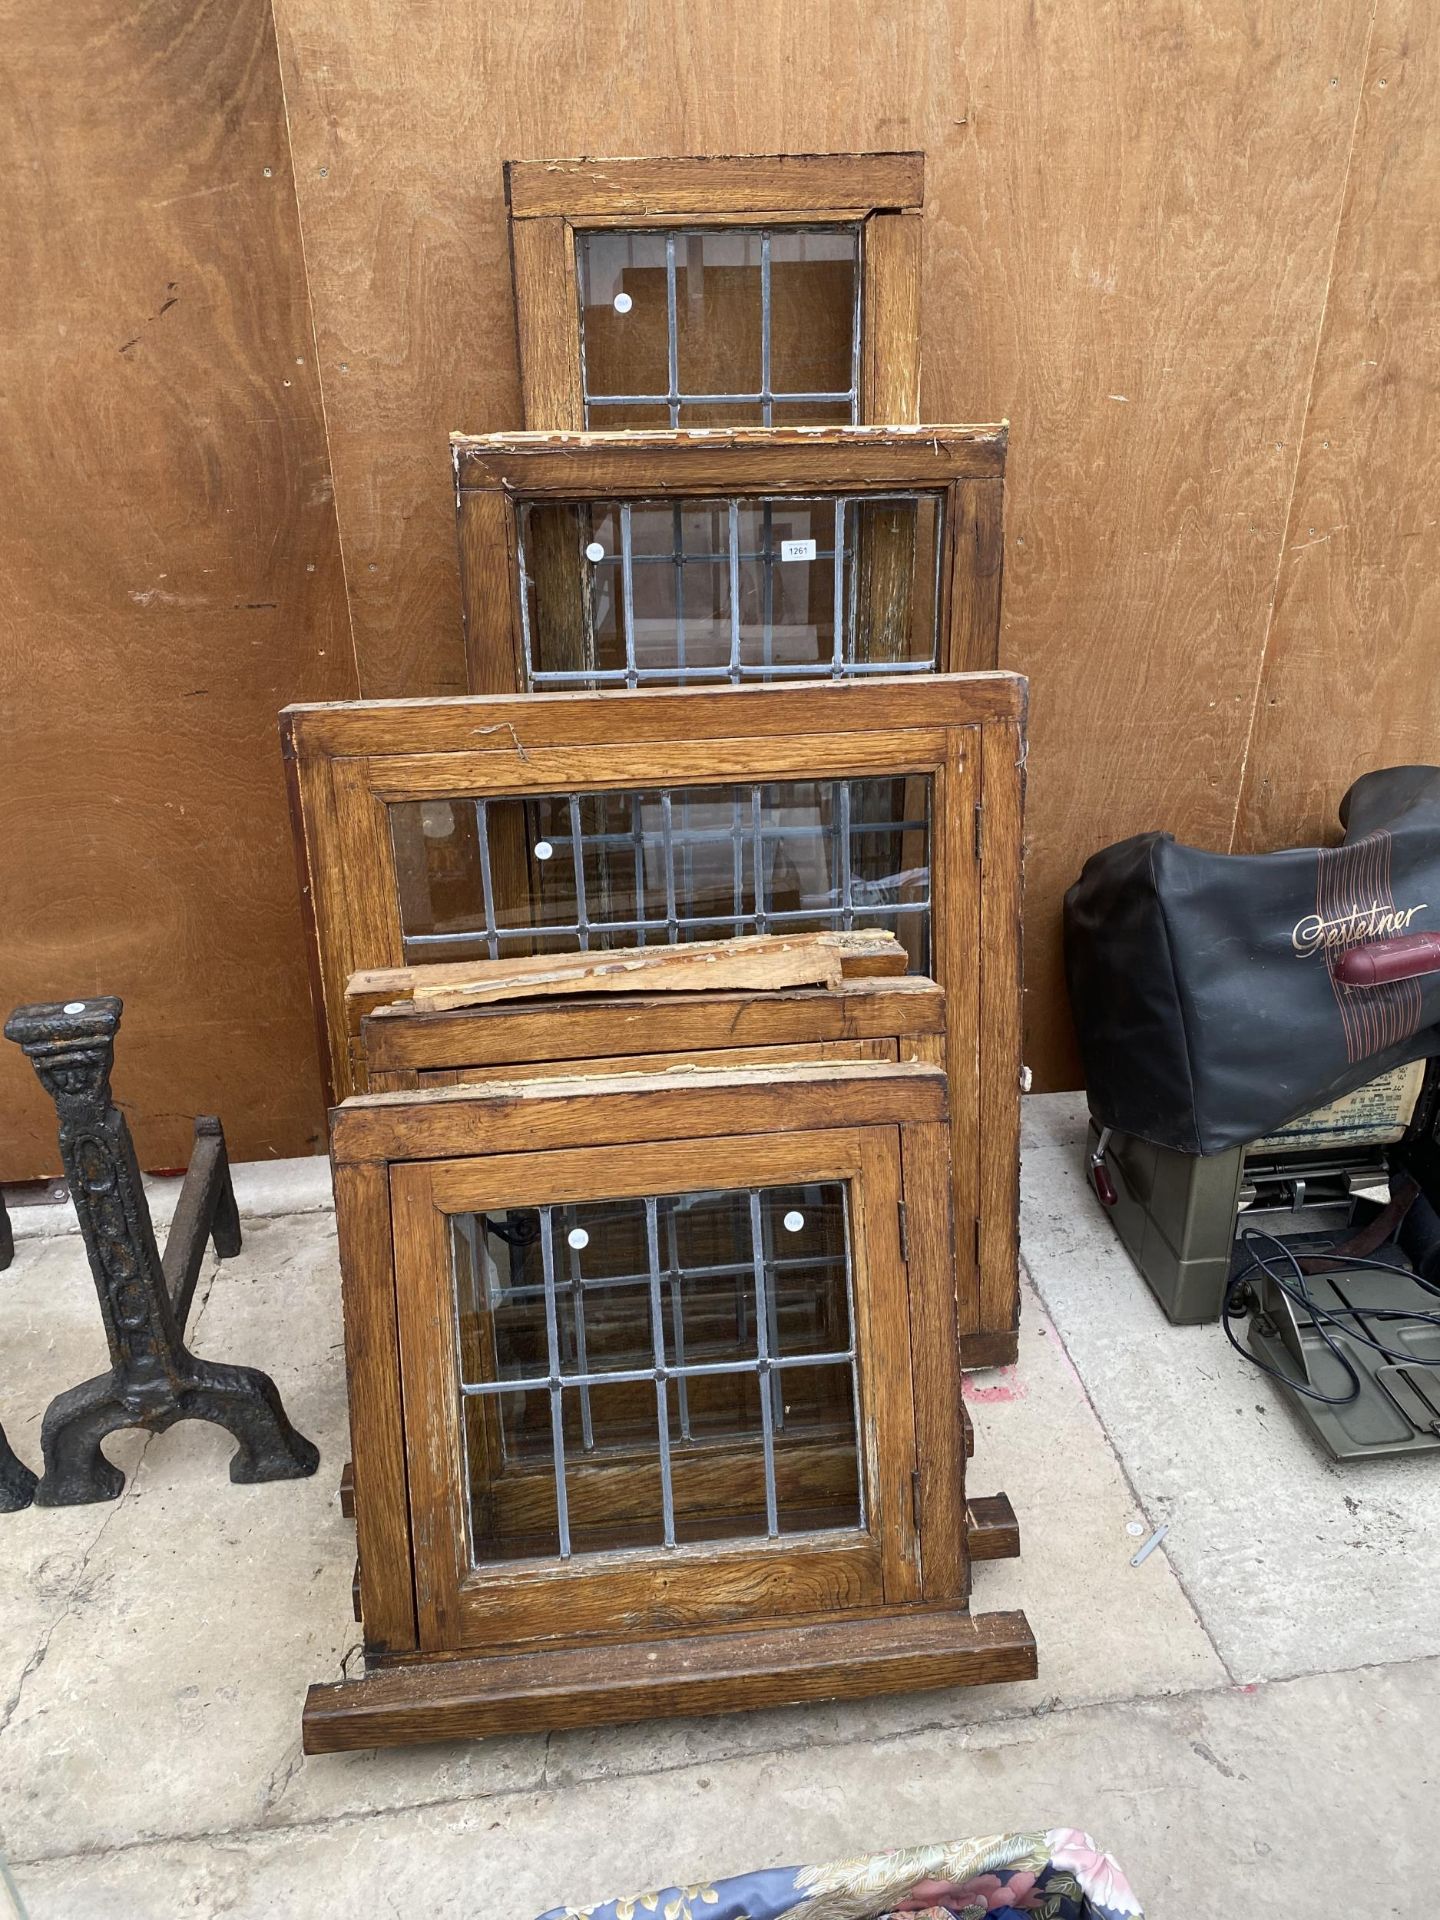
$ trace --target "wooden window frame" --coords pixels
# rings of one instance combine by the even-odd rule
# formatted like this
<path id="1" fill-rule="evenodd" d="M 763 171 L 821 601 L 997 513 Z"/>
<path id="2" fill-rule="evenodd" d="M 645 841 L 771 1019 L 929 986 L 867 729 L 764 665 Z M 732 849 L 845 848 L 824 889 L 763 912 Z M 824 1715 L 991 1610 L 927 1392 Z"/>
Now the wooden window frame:
<path id="1" fill-rule="evenodd" d="M 616 226 L 648 229 L 731 224 L 861 225 L 861 335 L 859 421 L 911 423 L 919 420 L 919 304 L 924 157 L 920 152 L 845 154 L 510 161 L 505 172 L 524 420 L 528 427 L 579 430 L 585 426 L 581 378 L 580 313 L 575 238 L 578 231 Z"/>
<path id="2" fill-rule="evenodd" d="M 300 705 L 284 710 L 282 726 L 327 1082 L 340 1095 L 356 1085 L 344 995 L 353 972 L 405 963 L 388 805 L 395 801 L 792 779 L 835 779 L 912 773 L 931 776 L 931 971 L 947 996 L 946 1066 L 951 1085 L 956 1276 L 967 1365 L 1001 1364 L 1015 1357 L 1018 1316 L 1018 1197 L 1021 955 L 1020 947 L 1025 681 L 1013 674 L 974 674 L 752 687 Z"/>
<path id="3" fill-rule="evenodd" d="M 992 670 L 998 662 L 1003 563 L 1003 494 L 1008 428 L 1002 424 L 913 427 L 734 428 L 639 432 L 452 434 L 467 671 L 473 693 L 526 692 L 521 612 L 519 513 L 525 501 L 672 500 L 749 495 L 821 497 L 919 491 L 940 494 L 943 502 L 935 670 L 951 672 Z"/>
<path id="4" fill-rule="evenodd" d="M 366 1678 L 311 1689 L 303 1722 L 309 1752 L 926 1687 L 1030 1677 L 1035 1644 L 1022 1614 L 971 1617 L 959 1374 L 943 1167 L 948 1153 L 946 1076 L 934 1065 L 866 1062 L 561 1079 L 351 1098 L 331 1116 L 352 1416 Z M 855 1530 L 596 1554 L 573 1561 L 472 1568 L 457 1503 L 461 1475 L 447 1214 L 473 1208 L 650 1191 L 845 1178 L 856 1251 L 855 1328 L 867 1521 Z"/>

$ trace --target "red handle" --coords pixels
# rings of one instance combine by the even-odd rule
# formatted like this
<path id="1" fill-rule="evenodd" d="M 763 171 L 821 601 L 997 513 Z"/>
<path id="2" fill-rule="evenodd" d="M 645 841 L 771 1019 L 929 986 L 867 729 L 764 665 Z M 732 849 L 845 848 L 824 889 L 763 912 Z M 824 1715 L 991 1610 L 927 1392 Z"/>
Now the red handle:
<path id="1" fill-rule="evenodd" d="M 1103 1161 L 1098 1159 L 1093 1161 L 1091 1169 L 1093 1186 L 1098 1198 L 1107 1209 L 1116 1206 L 1118 1194 L 1108 1170 Z"/>
<path id="2" fill-rule="evenodd" d="M 1339 955 L 1333 965 L 1334 977 L 1350 987 L 1368 988 L 1440 971 L 1440 933 L 1421 933 L 1355 946 Z"/>

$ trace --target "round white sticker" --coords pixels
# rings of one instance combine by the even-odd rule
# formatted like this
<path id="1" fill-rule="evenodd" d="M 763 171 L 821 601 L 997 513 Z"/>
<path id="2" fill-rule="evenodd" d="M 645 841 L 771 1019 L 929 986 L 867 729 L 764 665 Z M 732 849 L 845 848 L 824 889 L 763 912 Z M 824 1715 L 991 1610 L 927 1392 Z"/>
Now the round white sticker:
<path id="1" fill-rule="evenodd" d="M 75 1014 L 85 1010 L 85 1002 L 81 1001 L 72 1001 L 64 1004 L 63 1011 L 68 1014 Z"/>
<path id="2" fill-rule="evenodd" d="M 795 1233 L 801 1230 L 805 1224 L 805 1217 L 803 1213 L 797 1210 L 790 1210 L 783 1216 L 783 1225 L 788 1232 Z"/>
<path id="3" fill-rule="evenodd" d="M 534 849 L 535 857 L 542 861 L 549 860 L 553 855 L 553 846 L 548 840 L 542 840 L 537 842 Z"/>
<path id="4" fill-rule="evenodd" d="M 579 1227 L 574 1227 L 567 1233 L 567 1244 L 573 1249 L 579 1251 L 588 1246 L 590 1237 L 586 1229 Z"/>
<path id="5" fill-rule="evenodd" d="M 592 562 L 597 562 L 605 558 L 605 548 L 599 541 L 592 541 L 585 547 L 585 557 Z"/>
<path id="6" fill-rule="evenodd" d="M 613 305 L 616 312 L 622 315 L 627 314 L 633 306 L 632 298 L 628 293 L 620 292 L 614 296 Z"/>

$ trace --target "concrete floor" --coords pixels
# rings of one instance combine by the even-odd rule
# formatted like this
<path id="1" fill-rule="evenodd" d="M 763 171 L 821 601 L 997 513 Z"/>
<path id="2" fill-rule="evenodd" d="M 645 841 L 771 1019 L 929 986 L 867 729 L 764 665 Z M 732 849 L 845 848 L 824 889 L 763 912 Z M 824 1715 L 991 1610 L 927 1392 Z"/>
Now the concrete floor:
<path id="1" fill-rule="evenodd" d="M 297 1722 L 305 1685 L 355 1660 L 349 1593 L 354 1537 L 334 1498 L 346 1437 L 334 1232 L 312 1167 L 246 1178 L 244 1253 L 202 1281 L 192 1333 L 199 1352 L 265 1366 L 324 1459 L 315 1480 L 253 1489 L 230 1485 L 224 1436 L 197 1426 L 110 1443 L 129 1483 L 117 1504 L 0 1518 L 0 1841 L 34 1920 L 161 1920 L 180 1913 L 312 1920 L 342 1912 L 525 1920 L 557 1901 L 1013 1826 L 1086 1826 L 1120 1857 L 1154 1920 L 1207 1920 L 1275 1907 L 1411 1917 L 1434 1910 L 1428 1855 L 1440 1833 L 1440 1792 L 1429 1738 L 1440 1704 L 1440 1460 L 1335 1469 L 1313 1452 L 1274 1395 L 1209 1329 L 1169 1329 L 1078 1180 L 1079 1100 L 1054 1095 L 1026 1101 L 1025 1245 L 1030 1272 L 1019 1366 L 972 1382 L 976 1491 L 1005 1488 L 1023 1523 L 1024 1558 L 976 1570 L 976 1608 L 1025 1605 L 1040 1644 L 1041 1679 L 1029 1685 L 686 1723 L 301 1761 Z M 97 1314 L 78 1238 L 24 1237 L 0 1288 L 5 1345 L 0 1414 L 21 1456 L 37 1460 L 39 1416 L 52 1394 L 103 1365 Z M 1167 1520 L 1166 1545 L 1134 1570 L 1132 1533 Z"/>

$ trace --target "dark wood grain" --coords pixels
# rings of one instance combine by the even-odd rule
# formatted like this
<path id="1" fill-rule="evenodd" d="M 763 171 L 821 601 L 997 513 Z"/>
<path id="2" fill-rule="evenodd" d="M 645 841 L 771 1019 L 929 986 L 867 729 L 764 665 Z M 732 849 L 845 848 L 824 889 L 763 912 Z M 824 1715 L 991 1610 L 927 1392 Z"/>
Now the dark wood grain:
<path id="1" fill-rule="evenodd" d="M 1019 1525 L 1008 1495 L 970 1496 L 966 1508 L 966 1541 L 969 1558 L 973 1561 L 989 1561 L 1019 1557 L 1021 1550 Z"/>

